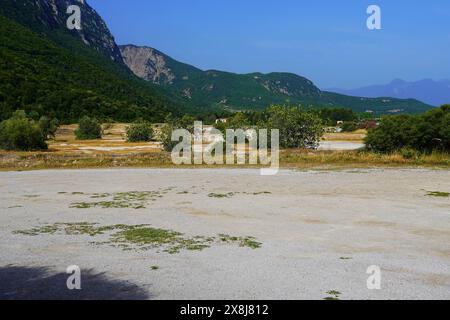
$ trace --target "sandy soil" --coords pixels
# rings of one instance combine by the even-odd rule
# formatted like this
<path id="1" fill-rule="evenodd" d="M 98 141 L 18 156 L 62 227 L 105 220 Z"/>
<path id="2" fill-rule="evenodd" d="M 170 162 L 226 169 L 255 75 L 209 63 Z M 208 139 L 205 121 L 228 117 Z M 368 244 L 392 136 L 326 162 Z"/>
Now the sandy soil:
<path id="1" fill-rule="evenodd" d="M 332 151 L 357 150 L 361 149 L 365 147 L 365 144 L 361 142 L 347 141 L 321 141 L 318 150 L 321 151 L 326 151 L 324 150 Z"/>
<path id="2" fill-rule="evenodd" d="M 450 299 L 450 197 L 427 197 L 427 191 L 450 191 L 450 171 L 414 170 L 359 170 L 334 172 L 318 171 L 303 172 L 283 171 L 277 176 L 261 177 L 258 170 L 185 170 L 111 169 L 103 170 L 12 172 L 0 173 L 0 299 L 37 297 L 42 298 L 201 299 L 322 299 L 329 296 L 328 290 L 340 291 L 339 299 Z M 263 245 L 258 249 L 216 243 L 202 251 L 182 251 L 177 254 L 170 254 L 153 249 L 127 251 L 100 243 L 106 237 L 40 234 L 33 237 L 12 232 L 50 224 L 70 222 L 89 222 L 104 225 L 125 224 L 130 225 L 145 224 L 181 232 L 188 236 L 214 236 L 221 234 L 255 237 Z M 141 209 L 70 208 L 71 203 L 94 200 L 88 197 L 94 193 L 165 190 L 158 199 L 149 202 Z M 82 291 L 67 291 L 65 270 L 70 265 L 78 265 L 82 271 Z M 381 290 L 368 290 L 366 270 L 371 265 L 378 265 L 382 271 Z M 210 197 L 214 194 L 231 194 L 224 198 Z"/>
<path id="3" fill-rule="evenodd" d="M 84 155 L 107 154 L 114 155 L 135 154 L 143 152 L 158 152 L 162 150 L 162 144 L 158 141 L 134 143 L 130 143 L 126 141 L 126 129 L 129 124 L 120 123 L 110 124 L 111 125 L 103 124 L 104 130 L 102 139 L 82 141 L 76 140 L 74 133 L 78 126 L 76 125 L 64 125 L 59 128 L 57 132 L 54 140 L 49 141 L 49 149 L 53 152 L 65 154 L 77 154 Z M 325 133 L 321 142 L 319 150 L 333 151 L 354 150 L 360 149 L 364 147 L 363 140 L 366 134 L 365 130 L 360 130 L 353 133 Z M 214 140 L 215 136 L 210 133 L 212 126 L 204 126 L 205 130 L 204 137 L 204 143 L 207 144 Z M 163 124 L 154 124 L 154 131 L 157 137 L 160 135 L 160 129 Z"/>

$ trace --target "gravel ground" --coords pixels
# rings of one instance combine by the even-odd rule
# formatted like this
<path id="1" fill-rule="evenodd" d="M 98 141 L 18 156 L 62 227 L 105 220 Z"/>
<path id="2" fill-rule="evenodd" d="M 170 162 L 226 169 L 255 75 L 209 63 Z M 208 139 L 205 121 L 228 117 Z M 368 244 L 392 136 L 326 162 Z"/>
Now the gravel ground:
<path id="1" fill-rule="evenodd" d="M 339 299 L 450 299 L 450 198 L 427 196 L 428 191 L 450 192 L 450 170 L 361 170 L 339 171 L 282 171 L 276 176 L 260 176 L 258 170 L 204 170 L 112 169 L 102 170 L 11 172 L 0 173 L 0 299 L 30 298 L 93 299 L 324 299 L 331 290 L 339 291 Z M 125 250 L 102 243 L 109 235 L 98 236 L 53 234 L 24 235 L 13 232 L 56 223 L 76 223 L 81 222 L 98 223 L 103 226 L 119 224 L 133 225 L 149 224 L 155 227 L 181 232 L 187 236 L 216 236 L 220 234 L 255 237 L 263 245 L 258 249 L 217 242 L 202 251 L 183 250 L 176 254 L 170 254 L 157 249 L 141 250 Z M 159 191 L 161 196 L 145 203 L 145 208 L 70 208 L 73 203 L 99 201 L 90 197 L 97 193 L 114 193 L 132 191 Z M 81 267 L 82 290 L 67 290 L 65 269 L 72 264 Z M 373 265 L 381 267 L 381 290 L 367 289 L 367 268 Z"/>
<path id="2" fill-rule="evenodd" d="M 347 141 L 321 141 L 318 150 L 328 151 L 351 150 L 357 150 L 361 149 L 365 147 L 365 144 L 361 142 Z"/>

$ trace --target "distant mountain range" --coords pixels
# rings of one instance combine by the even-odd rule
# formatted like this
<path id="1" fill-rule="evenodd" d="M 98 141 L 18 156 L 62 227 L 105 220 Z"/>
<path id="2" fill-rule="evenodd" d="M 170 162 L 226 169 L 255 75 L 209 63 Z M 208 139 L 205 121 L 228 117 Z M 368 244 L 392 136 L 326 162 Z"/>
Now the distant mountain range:
<path id="1" fill-rule="evenodd" d="M 435 81 L 431 79 L 426 79 L 414 82 L 409 82 L 399 79 L 397 79 L 386 85 L 378 85 L 368 86 L 356 89 L 343 89 L 333 88 L 328 90 L 343 94 L 356 96 L 369 97 L 377 97 L 388 96 L 403 99 L 416 99 L 434 106 L 438 106 L 450 103 L 450 79 Z"/>
<path id="2" fill-rule="evenodd" d="M 0 13 L 0 120 L 9 117 L 13 111 L 20 108 L 36 115 L 48 115 L 59 118 L 62 122 L 72 122 L 87 114 L 100 118 L 110 118 L 121 121 L 131 121 L 137 118 L 143 118 L 153 121 L 163 121 L 168 114 L 181 115 L 186 113 L 197 114 L 207 114 L 243 110 L 263 110 L 273 104 L 298 105 L 317 107 L 344 107 L 363 112 L 369 110 L 377 114 L 404 113 L 421 113 L 433 107 L 414 99 L 402 99 L 386 97 L 369 98 L 352 96 L 320 90 L 312 81 L 293 73 L 263 73 L 240 74 L 214 70 L 203 71 L 195 67 L 175 60 L 153 48 L 130 45 L 118 46 L 103 19 L 85 0 L 1 0 Z M 67 7 L 73 4 L 80 5 L 82 16 L 82 30 L 71 30 L 66 29 Z"/>

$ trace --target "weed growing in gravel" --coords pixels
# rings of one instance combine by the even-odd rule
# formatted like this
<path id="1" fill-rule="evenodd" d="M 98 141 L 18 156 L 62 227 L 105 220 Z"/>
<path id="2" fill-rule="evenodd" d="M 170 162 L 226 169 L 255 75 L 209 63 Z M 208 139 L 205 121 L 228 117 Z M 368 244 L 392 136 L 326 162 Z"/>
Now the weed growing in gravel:
<path id="1" fill-rule="evenodd" d="M 153 271 L 159 270 L 159 266 L 150 266 L 150 269 Z"/>
<path id="2" fill-rule="evenodd" d="M 95 224 L 84 222 L 78 223 L 57 223 L 52 225 L 48 225 L 27 230 L 21 230 L 12 232 L 15 234 L 20 234 L 24 235 L 35 236 L 43 234 L 57 234 L 57 233 L 69 235 L 83 235 L 96 236 L 112 230 L 119 229 L 123 227 L 122 225 L 100 227 L 96 227 L 97 224 Z"/>
<path id="3" fill-rule="evenodd" d="M 262 245 L 261 243 L 257 242 L 255 238 L 250 236 L 244 237 L 233 237 L 228 235 L 220 234 L 219 233 L 219 237 L 222 242 L 229 243 L 239 243 L 240 248 L 241 247 L 248 247 L 253 249 L 257 249 L 261 247 Z"/>
<path id="4" fill-rule="evenodd" d="M 222 194 L 218 193 L 211 193 L 207 196 L 209 197 L 214 198 L 228 198 L 233 197 L 233 196 L 238 194 L 251 195 L 256 195 L 271 194 L 271 192 L 264 191 L 262 192 L 252 192 L 254 193 L 248 192 L 231 192 Z"/>
<path id="5" fill-rule="evenodd" d="M 162 191 L 140 191 L 122 192 L 110 194 L 111 193 L 95 193 L 90 196 L 91 199 L 104 199 L 104 201 L 82 202 L 72 203 L 70 207 L 72 208 L 83 209 L 98 207 L 106 209 L 107 208 L 126 208 L 141 209 L 145 208 L 149 201 L 154 201 L 158 198 L 160 198 L 170 190 L 166 189 Z"/>
<path id="6" fill-rule="evenodd" d="M 428 191 L 427 194 L 427 196 L 440 197 L 450 197 L 450 193 L 446 192 L 434 191 Z"/>
<path id="7" fill-rule="evenodd" d="M 339 296 L 341 295 L 341 292 L 334 290 L 332 290 L 325 293 L 331 296 L 324 298 L 324 300 L 340 300 Z"/>
<path id="8" fill-rule="evenodd" d="M 229 193 L 222 194 L 216 193 L 210 193 L 208 196 L 208 197 L 213 198 L 229 198 L 235 195 L 234 191 Z"/>
<path id="9" fill-rule="evenodd" d="M 210 247 L 214 244 L 237 244 L 241 247 L 248 247 L 254 249 L 260 248 L 262 244 L 256 241 L 255 237 L 235 237 L 221 234 L 217 237 L 208 237 L 202 236 L 186 237 L 182 233 L 170 230 L 154 228 L 148 225 L 122 225 L 100 226 L 92 223 L 82 222 L 80 223 L 59 223 L 26 230 L 15 231 L 14 233 L 23 235 L 34 236 L 42 234 L 85 235 L 94 237 L 102 234 L 109 233 L 109 239 L 102 242 L 95 242 L 95 244 L 107 244 L 125 250 L 139 250 L 160 249 L 164 252 L 171 254 L 178 253 L 183 250 L 194 251 L 200 251 Z"/>
<path id="10" fill-rule="evenodd" d="M 59 229 L 57 225 L 48 225 L 46 226 L 34 228 L 27 230 L 20 230 L 12 232 L 15 234 L 18 234 L 32 236 L 36 236 L 42 234 L 55 234 Z"/>
<path id="11" fill-rule="evenodd" d="M 162 248 L 164 252 L 171 254 L 179 253 L 182 250 L 200 251 L 204 249 L 209 248 L 214 240 L 214 238 L 209 238 L 198 236 L 191 238 L 185 238 L 182 233 L 169 230 L 158 229 L 147 226 L 140 226 L 125 229 L 113 234 L 110 239 L 110 243 L 118 246 L 124 249 L 149 249 Z"/>

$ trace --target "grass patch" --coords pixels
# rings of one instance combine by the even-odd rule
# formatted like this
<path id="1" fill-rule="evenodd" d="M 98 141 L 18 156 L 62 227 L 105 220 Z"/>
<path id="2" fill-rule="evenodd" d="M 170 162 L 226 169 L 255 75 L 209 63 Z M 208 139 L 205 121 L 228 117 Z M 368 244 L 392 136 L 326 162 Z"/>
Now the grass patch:
<path id="1" fill-rule="evenodd" d="M 159 270 L 159 266 L 150 266 L 150 270 L 154 271 Z"/>
<path id="2" fill-rule="evenodd" d="M 324 300 L 340 300 L 340 298 L 341 292 L 334 290 L 332 290 L 325 293 L 329 295 L 329 296 L 324 298 Z"/>
<path id="3" fill-rule="evenodd" d="M 262 243 L 255 241 L 257 240 L 253 237 L 248 236 L 246 237 L 235 237 L 227 235 L 221 234 L 219 236 L 220 241 L 227 243 L 238 243 L 240 247 L 248 247 L 252 249 L 256 249 L 261 248 L 262 244 Z"/>
<path id="4" fill-rule="evenodd" d="M 14 231 L 13 233 L 15 234 L 31 236 L 35 236 L 43 234 L 55 234 L 59 229 L 57 225 L 46 225 L 48 226 L 38 227 L 26 230 L 22 230 Z"/>
<path id="5" fill-rule="evenodd" d="M 178 253 L 183 250 L 198 251 L 209 248 L 215 239 L 198 236 L 192 238 L 184 237 L 182 233 L 169 230 L 159 229 L 148 226 L 141 226 L 134 228 L 128 228 L 113 234 L 110 240 L 113 245 L 117 245 L 123 249 L 141 249 L 145 250 L 152 249 L 162 249 L 162 251 L 171 254 Z"/>
<path id="6" fill-rule="evenodd" d="M 427 196 L 438 197 L 450 197 L 450 193 L 448 192 L 432 191 L 428 191 L 427 194 Z"/>
<path id="7" fill-rule="evenodd" d="M 84 235 L 95 236 L 103 234 L 108 231 L 110 231 L 124 227 L 120 225 L 112 226 L 97 227 L 97 224 L 90 223 L 84 222 L 79 223 L 58 223 L 51 225 L 47 225 L 26 230 L 21 230 L 12 232 L 15 234 L 19 234 L 31 236 L 36 236 L 44 234 L 51 234 L 80 235 Z"/>
<path id="8" fill-rule="evenodd" d="M 70 208 L 84 209 L 93 208 L 99 207 L 104 209 L 115 208 L 124 208 L 141 209 L 145 208 L 149 201 L 154 201 L 158 198 L 160 198 L 168 191 L 167 189 L 162 191 L 140 191 L 122 192 L 110 194 L 111 193 L 95 193 L 89 196 L 92 199 L 105 199 L 104 201 L 82 202 L 78 202 L 70 204 Z"/>
<path id="9" fill-rule="evenodd" d="M 188 237 L 181 233 L 176 231 L 154 228 L 148 225 L 120 225 L 100 226 L 94 223 L 81 222 L 79 223 L 57 223 L 52 225 L 48 225 L 27 230 L 19 230 L 12 233 L 17 234 L 31 236 L 36 236 L 46 234 L 55 235 L 53 234 L 77 236 L 78 235 L 84 235 L 94 237 L 99 235 L 108 234 L 109 238 L 106 241 L 93 243 L 98 244 L 107 244 L 123 250 L 147 250 L 154 249 L 171 254 L 175 254 L 184 250 L 191 251 L 200 251 L 210 247 L 215 244 L 228 244 L 232 245 L 236 244 L 240 247 L 247 247 L 252 249 L 256 249 L 260 248 L 262 244 L 256 241 L 255 237 L 238 237 L 221 234 L 217 237 L 212 237 L 200 236 Z"/>
<path id="10" fill-rule="evenodd" d="M 230 192 L 228 193 L 223 194 L 217 193 L 212 193 L 208 194 L 208 197 L 213 198 L 229 198 L 234 196 L 235 194 L 234 192 Z"/>
<path id="11" fill-rule="evenodd" d="M 260 192 L 238 192 L 220 193 L 212 193 L 208 194 L 208 197 L 213 198 L 230 198 L 237 194 L 252 195 L 256 196 L 259 195 L 263 195 L 270 194 L 272 193 L 267 191 L 264 191 Z"/>

